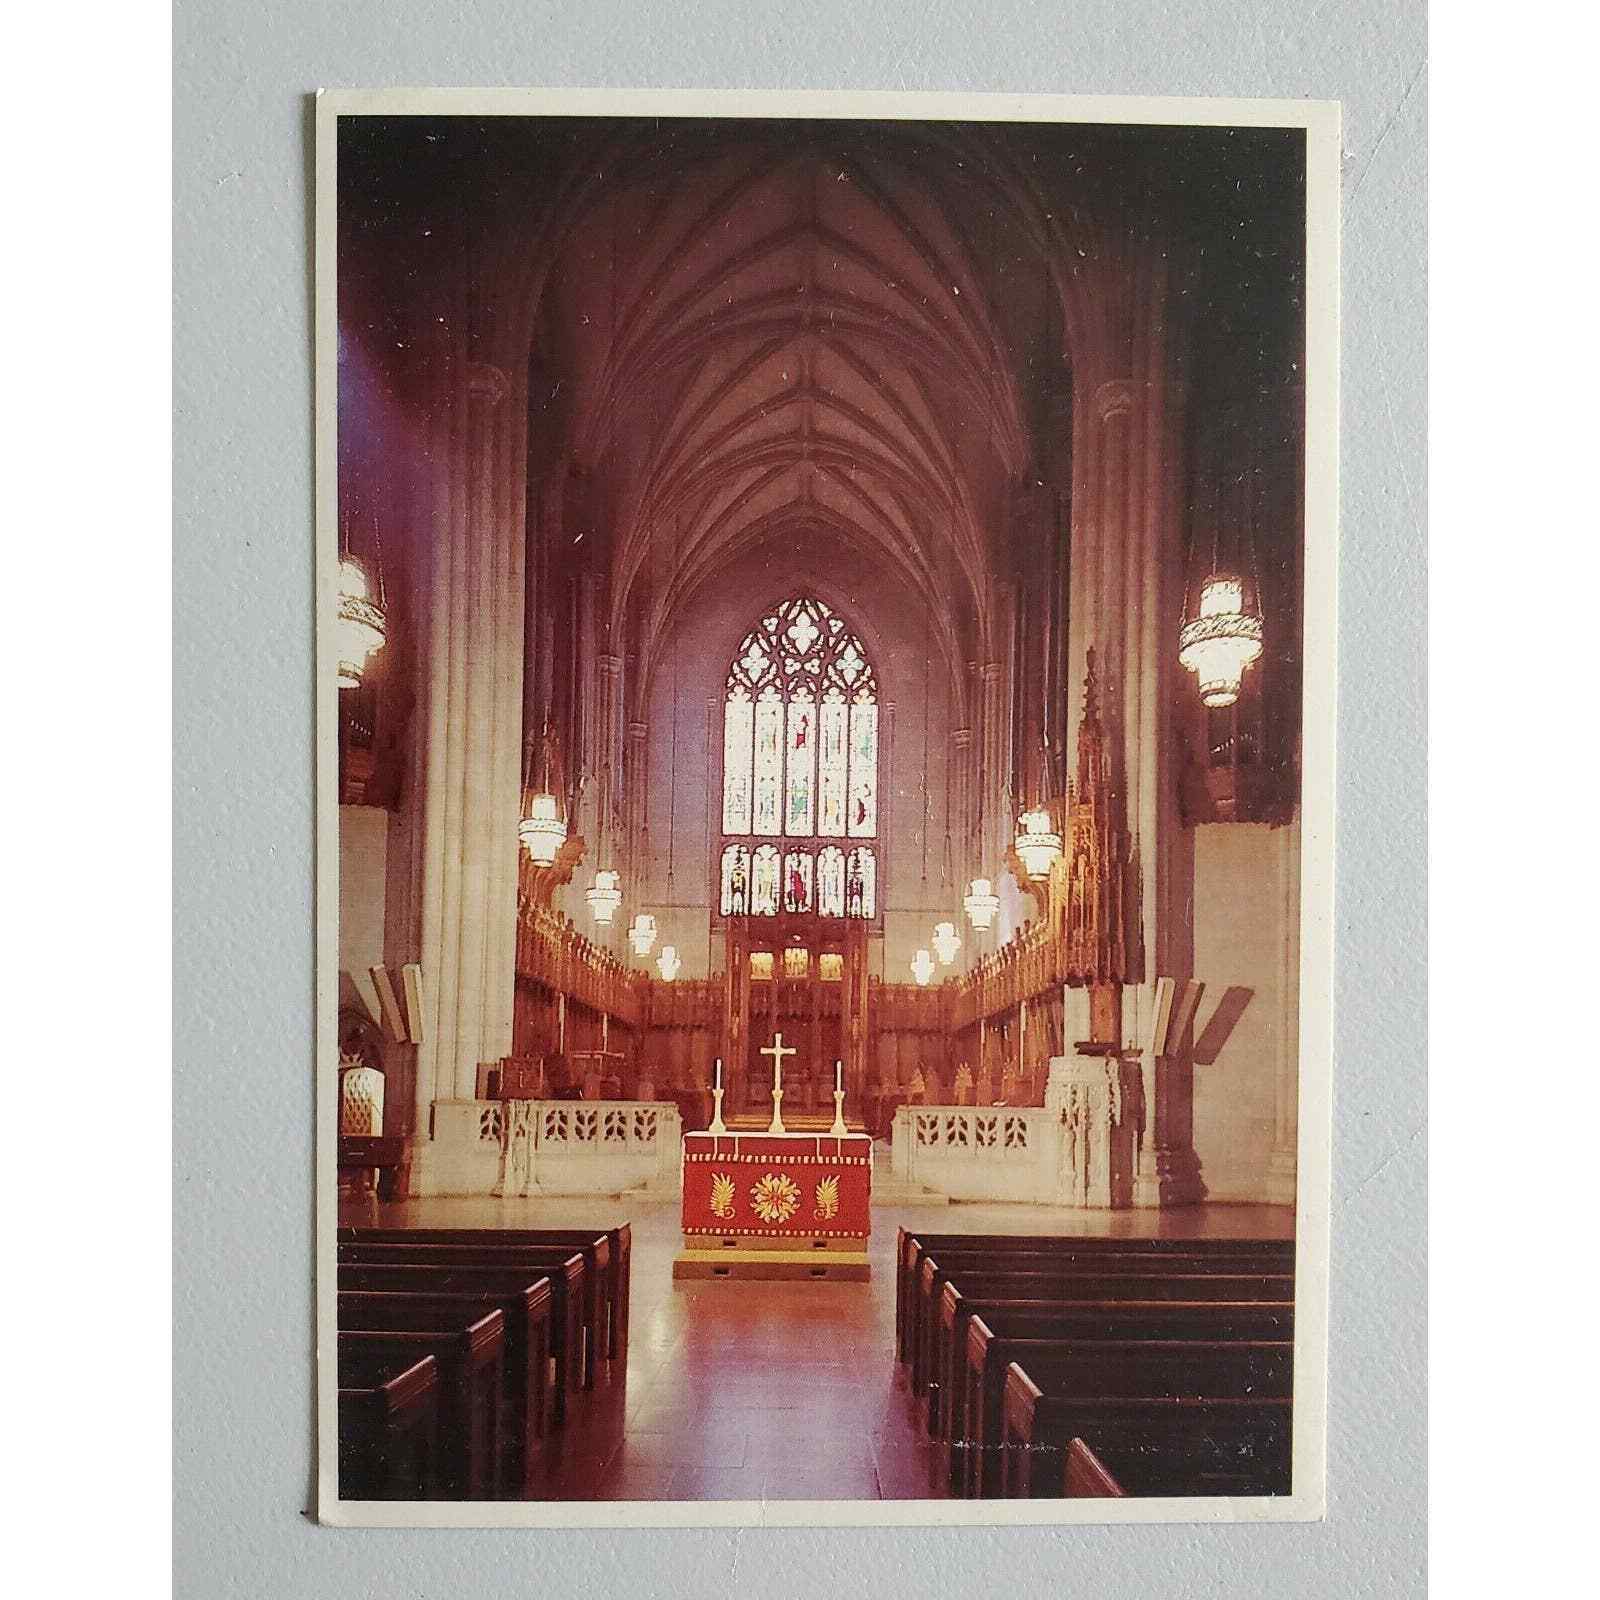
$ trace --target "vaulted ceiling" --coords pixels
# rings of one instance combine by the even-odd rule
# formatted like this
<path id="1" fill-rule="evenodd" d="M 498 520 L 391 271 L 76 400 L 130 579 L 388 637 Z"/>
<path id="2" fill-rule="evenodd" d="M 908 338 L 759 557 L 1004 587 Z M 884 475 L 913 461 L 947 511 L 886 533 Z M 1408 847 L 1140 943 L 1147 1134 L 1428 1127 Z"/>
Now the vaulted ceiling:
<path id="1" fill-rule="evenodd" d="M 538 382 L 559 395 L 570 460 L 590 483 L 593 530 L 607 547 L 613 623 L 636 639 L 646 656 L 685 600 L 763 545 L 803 543 L 823 564 L 839 546 L 871 559 L 900 598 L 926 615 L 954 662 L 956 633 L 984 611 L 1007 521 L 1009 489 L 1031 457 L 1020 371 L 1048 325 L 1044 271 L 1017 289 L 1018 248 L 995 213 L 941 204 L 924 181 L 908 182 L 893 145 L 817 137 L 732 141 L 672 170 L 648 163 L 635 182 L 617 184 L 577 227 L 561 252 L 542 304 Z M 997 270 L 1013 278 L 1004 296 L 993 292 Z"/>

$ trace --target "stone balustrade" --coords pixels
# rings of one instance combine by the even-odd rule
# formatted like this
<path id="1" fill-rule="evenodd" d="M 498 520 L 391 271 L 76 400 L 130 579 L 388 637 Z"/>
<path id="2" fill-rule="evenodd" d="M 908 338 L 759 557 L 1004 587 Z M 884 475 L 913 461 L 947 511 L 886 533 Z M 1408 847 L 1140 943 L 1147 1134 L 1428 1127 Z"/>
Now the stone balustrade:
<path id="1" fill-rule="evenodd" d="M 674 1104 L 654 1101 L 558 1101 L 516 1100 L 490 1105 L 484 1111 L 484 1138 L 498 1146 L 499 1164 L 493 1191 L 497 1196 L 614 1194 L 648 1185 L 669 1193 L 681 1182 L 681 1117 Z"/>
<path id="2" fill-rule="evenodd" d="M 1136 1066 L 1115 1056 L 1074 1056 L 1052 1058 L 1043 1107 L 905 1105 L 896 1112 L 891 1135 L 891 1170 L 897 1179 L 933 1190 L 953 1200 L 1033 1203 L 1095 1209 L 1129 1206 L 1145 1127 Z"/>

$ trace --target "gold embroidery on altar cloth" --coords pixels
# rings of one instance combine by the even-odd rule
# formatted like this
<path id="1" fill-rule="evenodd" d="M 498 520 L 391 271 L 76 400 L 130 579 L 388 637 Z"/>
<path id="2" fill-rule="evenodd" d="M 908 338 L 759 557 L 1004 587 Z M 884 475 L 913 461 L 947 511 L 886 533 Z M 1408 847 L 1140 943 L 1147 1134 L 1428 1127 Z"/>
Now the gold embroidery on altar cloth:
<path id="1" fill-rule="evenodd" d="M 816 1189 L 814 1217 L 821 1220 L 829 1220 L 837 1216 L 839 1209 L 839 1180 L 837 1176 L 831 1176 L 820 1180 Z"/>
<path id="2" fill-rule="evenodd" d="M 786 1223 L 795 1213 L 799 1207 L 800 1192 L 793 1180 L 785 1174 L 768 1172 L 751 1189 L 751 1202 L 758 1219 L 770 1223 Z"/>
<path id="3" fill-rule="evenodd" d="M 731 1219 L 734 1215 L 735 1185 L 732 1177 L 724 1173 L 717 1173 L 712 1176 L 710 1195 L 710 1208 L 713 1215 L 720 1219 Z"/>

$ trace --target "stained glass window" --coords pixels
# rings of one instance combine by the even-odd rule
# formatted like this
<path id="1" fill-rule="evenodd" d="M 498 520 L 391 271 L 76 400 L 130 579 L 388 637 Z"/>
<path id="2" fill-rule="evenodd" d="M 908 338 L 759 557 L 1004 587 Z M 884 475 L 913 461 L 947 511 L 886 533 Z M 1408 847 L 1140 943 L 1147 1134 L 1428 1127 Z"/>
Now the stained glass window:
<path id="1" fill-rule="evenodd" d="M 786 857 L 784 868 L 784 910 L 791 912 L 809 912 L 812 908 L 812 881 L 813 859 L 809 853 L 791 851 Z"/>
<path id="2" fill-rule="evenodd" d="M 871 850 L 858 847 L 850 852 L 846 883 L 846 915 L 869 918 L 875 916 L 876 887 L 875 857 Z"/>
<path id="3" fill-rule="evenodd" d="M 724 756 L 723 833 L 741 835 L 751 833 L 751 781 L 753 738 L 753 706 L 748 691 L 741 686 L 729 692 L 725 709 Z"/>
<path id="4" fill-rule="evenodd" d="M 786 979 L 805 979 L 809 970 L 809 951 L 803 948 L 790 948 L 783 951 L 783 971 Z"/>
<path id="5" fill-rule="evenodd" d="M 722 915 L 743 915 L 749 913 L 750 852 L 747 846 L 731 845 L 723 850 L 721 861 L 721 890 L 720 903 Z"/>
<path id="6" fill-rule="evenodd" d="M 764 845 L 759 840 L 877 840 L 880 747 L 876 678 L 863 644 L 830 608 L 811 596 L 788 600 L 759 621 L 740 644 L 726 681 L 723 738 L 723 793 L 720 898 L 723 914 L 776 914 L 779 909 L 871 918 L 876 915 L 878 861 L 874 849 L 861 844 L 783 847 Z"/>
<path id="7" fill-rule="evenodd" d="M 750 912 L 760 916 L 776 914 L 779 902 L 779 852 L 772 845 L 763 845 L 754 850 Z"/>
<path id="8" fill-rule="evenodd" d="M 845 910 L 845 856 L 843 850 L 835 846 L 826 846 L 817 855 L 817 909 L 821 915 L 843 917 Z"/>

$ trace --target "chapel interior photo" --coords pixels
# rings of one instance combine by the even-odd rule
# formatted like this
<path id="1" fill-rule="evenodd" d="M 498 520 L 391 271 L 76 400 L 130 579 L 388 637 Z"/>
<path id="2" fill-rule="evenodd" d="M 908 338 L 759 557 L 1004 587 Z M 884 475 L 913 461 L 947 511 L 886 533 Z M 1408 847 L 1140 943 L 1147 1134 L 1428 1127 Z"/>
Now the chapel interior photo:
<path id="1" fill-rule="evenodd" d="M 323 670 L 338 732 L 337 1058 L 322 1063 L 321 1111 L 337 1122 L 339 1479 L 345 1499 L 831 1500 L 1289 1493 L 1291 1482 L 1297 1113 L 1305 311 L 1305 137 L 1295 130 L 1074 124 L 342 116 L 337 139 L 337 561 L 323 574 L 337 618 Z"/>

